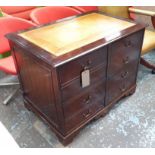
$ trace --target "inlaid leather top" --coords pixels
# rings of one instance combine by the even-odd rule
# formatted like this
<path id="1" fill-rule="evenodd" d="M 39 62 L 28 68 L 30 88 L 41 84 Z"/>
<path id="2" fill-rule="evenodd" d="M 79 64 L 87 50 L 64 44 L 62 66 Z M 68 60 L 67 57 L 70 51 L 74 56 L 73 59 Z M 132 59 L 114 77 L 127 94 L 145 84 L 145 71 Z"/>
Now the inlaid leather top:
<path id="1" fill-rule="evenodd" d="M 20 33 L 19 35 L 36 45 L 42 48 L 56 56 L 61 56 L 59 55 L 65 54 L 81 47 L 96 41 L 103 38 L 107 38 L 108 40 L 108 36 L 113 35 L 118 35 L 120 31 L 132 26 L 136 24 L 132 23 L 122 20 L 107 16 L 102 14 L 96 13 L 92 13 L 90 14 L 89 14 L 61 22 L 45 26 L 35 29 Z"/>

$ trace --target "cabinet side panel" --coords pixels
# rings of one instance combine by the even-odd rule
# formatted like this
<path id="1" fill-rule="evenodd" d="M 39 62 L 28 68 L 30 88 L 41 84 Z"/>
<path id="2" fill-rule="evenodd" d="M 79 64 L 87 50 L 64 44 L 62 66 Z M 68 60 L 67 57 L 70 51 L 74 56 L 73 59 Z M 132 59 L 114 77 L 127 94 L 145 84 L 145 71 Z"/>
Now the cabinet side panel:
<path id="1" fill-rule="evenodd" d="M 56 127 L 58 126 L 57 119 L 56 106 L 55 108 L 54 95 L 52 79 L 52 73 L 50 68 L 46 66 L 40 61 L 37 60 L 29 54 L 27 54 L 24 50 L 17 46 L 14 46 L 14 53 L 16 60 L 16 61 L 18 68 L 20 79 L 22 86 L 23 91 L 24 99 L 34 106 L 50 123 Z"/>

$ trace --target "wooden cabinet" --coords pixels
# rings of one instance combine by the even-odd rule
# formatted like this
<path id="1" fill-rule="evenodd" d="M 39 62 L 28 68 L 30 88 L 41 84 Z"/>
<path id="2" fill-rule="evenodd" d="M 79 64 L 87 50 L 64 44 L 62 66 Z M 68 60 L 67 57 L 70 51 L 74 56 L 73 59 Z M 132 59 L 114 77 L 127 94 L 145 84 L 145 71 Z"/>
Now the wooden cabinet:
<path id="1" fill-rule="evenodd" d="M 94 13 L 89 13 L 58 22 L 34 28 L 33 29 L 6 35 L 9 39 L 20 81 L 24 99 L 24 103 L 27 108 L 35 113 L 50 125 L 51 129 L 53 130 L 64 145 L 70 143 L 73 138 L 80 129 L 93 119 L 97 118 L 107 113 L 112 106 L 114 104 L 124 96 L 132 94 L 135 90 L 137 73 L 145 26 L 120 19 L 118 19 L 96 12 Z"/>

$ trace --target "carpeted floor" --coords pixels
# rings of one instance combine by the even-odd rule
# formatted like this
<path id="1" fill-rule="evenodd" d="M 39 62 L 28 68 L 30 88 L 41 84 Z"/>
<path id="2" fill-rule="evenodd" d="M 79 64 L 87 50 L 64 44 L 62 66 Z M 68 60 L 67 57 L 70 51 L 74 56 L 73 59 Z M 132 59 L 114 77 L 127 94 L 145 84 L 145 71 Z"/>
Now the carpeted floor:
<path id="1" fill-rule="evenodd" d="M 66 147 L 155 147 L 155 81 L 155 75 L 152 75 L 149 70 L 144 67 L 140 65 L 137 83 L 137 89 L 135 94 L 122 100 L 117 104 L 113 108 L 106 116 L 98 120 L 93 122 L 88 125 L 83 129 L 81 131 L 70 145 Z M 48 126 L 40 120 L 31 112 L 30 112 L 24 107 L 21 94 L 19 93 L 13 101 L 7 106 L 1 104 L 2 102 L 7 95 L 14 89 L 12 88 L 4 88 L 0 88 L 0 120 L 5 126 L 11 134 L 20 147 L 63 147 L 59 142 L 54 133 L 50 130 Z M 155 63 L 155 51 L 152 51 L 153 52 L 148 54 L 144 57 Z M 0 78 L 6 76 L 0 72 Z"/>

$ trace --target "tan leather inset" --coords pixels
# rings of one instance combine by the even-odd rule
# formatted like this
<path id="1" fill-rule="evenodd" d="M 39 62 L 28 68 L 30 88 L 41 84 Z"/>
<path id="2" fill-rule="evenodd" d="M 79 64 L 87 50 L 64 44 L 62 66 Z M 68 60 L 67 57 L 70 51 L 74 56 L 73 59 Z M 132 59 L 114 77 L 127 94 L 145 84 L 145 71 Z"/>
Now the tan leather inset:
<path id="1" fill-rule="evenodd" d="M 143 40 L 142 52 L 141 53 L 142 55 L 147 53 L 151 51 L 149 50 L 151 50 L 155 48 L 155 31 L 145 30 L 144 41 Z"/>
<path id="2" fill-rule="evenodd" d="M 87 15 L 86 15 L 75 18 L 74 19 L 58 23 L 51 25 L 46 26 L 32 30 L 19 34 L 19 35 L 40 47 L 57 56 L 59 56 L 86 45 L 102 38 L 107 37 L 108 40 L 110 35 L 121 35 L 118 33 L 122 30 L 132 26 L 136 24 L 132 23 L 107 16 L 100 14 L 96 13 L 92 13 Z"/>

